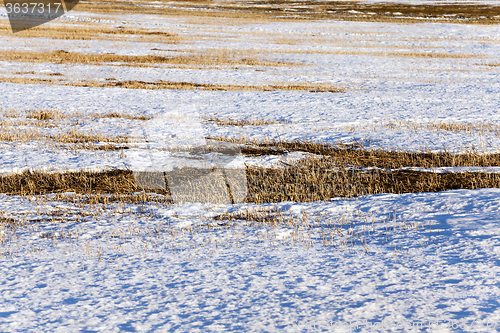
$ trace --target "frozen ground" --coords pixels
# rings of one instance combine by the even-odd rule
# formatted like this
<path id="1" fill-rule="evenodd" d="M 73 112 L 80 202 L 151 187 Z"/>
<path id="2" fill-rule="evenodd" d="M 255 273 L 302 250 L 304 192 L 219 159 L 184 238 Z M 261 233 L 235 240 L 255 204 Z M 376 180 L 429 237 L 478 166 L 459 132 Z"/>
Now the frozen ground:
<path id="1" fill-rule="evenodd" d="M 498 188 L 413 194 L 365 196 L 356 200 L 303 203 L 284 202 L 277 205 L 108 205 L 105 210 L 61 201 L 0 195 L 1 218 L 29 222 L 30 228 L 10 229 L 4 222 L 1 227 L 0 331 L 147 331 L 354 332 L 403 331 L 430 332 L 499 332 L 500 197 Z M 198 24 L 177 18 L 125 15 L 105 18 L 100 24 L 137 26 L 174 32 L 185 37 L 196 36 L 198 40 L 174 45 L 135 42 L 81 41 L 1 37 L 0 49 L 55 50 L 173 55 L 150 49 L 205 50 L 212 48 L 267 51 L 265 59 L 299 62 L 305 66 L 257 68 L 145 68 L 109 65 L 91 66 L 0 62 L 2 77 L 22 71 L 62 73 L 65 80 L 113 77 L 120 80 L 170 80 L 209 83 L 264 84 L 275 82 L 327 82 L 347 88 L 345 93 L 142 90 L 1 83 L 0 109 L 58 109 L 64 112 L 80 111 L 102 113 L 115 111 L 156 117 L 151 120 L 101 119 L 86 120 L 76 127 L 83 131 L 95 130 L 112 135 L 143 135 L 154 149 L 166 135 L 184 135 L 192 129 L 199 135 L 243 136 L 253 138 L 320 140 L 327 142 L 368 140 L 371 148 L 455 150 L 476 146 L 486 151 L 498 151 L 499 133 L 446 132 L 390 126 L 402 122 L 427 124 L 431 122 L 488 123 L 499 124 L 499 66 L 485 66 L 500 62 L 498 26 L 337 22 L 237 24 Z M 137 160 L 141 145 L 125 153 L 48 148 L 36 142 L 22 143 L 3 142 L 0 157 L 0 171 L 5 174 L 25 168 L 67 169 L 123 167 L 144 168 L 148 161 Z M 221 213 L 276 207 L 284 212 L 290 224 L 273 226 L 230 220 L 227 225 L 211 218 Z M 280 120 L 287 124 L 241 127 L 222 127 L 202 122 L 204 117 Z M 397 52 L 453 54 L 464 57 L 395 56 Z M 275 157 L 244 160 L 248 163 L 268 165 L 277 161 Z M 73 11 L 69 23 L 91 16 Z M 71 127 L 39 129 L 48 135 Z M 170 114 L 186 117 L 173 127 Z"/>
<path id="2" fill-rule="evenodd" d="M 354 332 L 402 331 L 401 325 L 406 325 L 405 331 L 432 332 L 497 332 L 500 326 L 498 273 L 500 248 L 499 229 L 500 190 L 496 189 L 363 197 L 358 200 L 304 203 L 282 203 L 277 206 L 300 220 L 303 211 L 310 215 L 310 228 L 303 231 L 289 227 L 254 227 L 242 222 L 232 222 L 233 228 L 202 230 L 208 218 L 218 212 L 244 210 L 245 206 L 218 207 L 198 205 L 146 209 L 150 216 L 137 215 L 138 208 L 131 205 L 129 214 L 109 213 L 79 222 L 69 215 L 66 223 L 39 222 L 40 231 L 20 231 L 17 239 L 9 245 L 20 254 L 13 259 L 2 258 L 1 311 L 0 327 L 4 331 L 173 331 L 186 332 L 238 331 L 297 332 L 312 331 Z M 1 206 L 14 216 L 22 214 L 27 218 L 44 218 L 52 210 L 72 210 L 71 205 L 51 205 L 35 215 L 38 206 L 18 198 L 1 196 Z M 341 244 L 350 228 L 362 233 L 366 227 L 368 254 L 358 240 L 355 246 Z M 74 239 L 41 239 L 39 233 L 57 235 L 71 231 Z M 182 226 L 199 229 L 179 232 L 174 242 L 170 231 Z M 323 244 L 322 232 L 333 236 L 335 246 Z M 418 229 L 399 230 L 403 224 L 418 224 Z M 311 237 L 312 245 L 306 248 L 302 237 Z M 297 233 L 294 246 L 289 245 L 294 229 Z M 164 228 L 157 237 L 148 231 Z M 97 259 L 98 248 L 103 252 L 101 259 Z M 386 233 L 390 243 L 382 243 Z M 339 227 L 344 237 L 336 233 Z"/>
<path id="3" fill-rule="evenodd" d="M 258 139 L 270 138 L 287 140 L 306 139 L 335 143 L 341 141 L 365 140 L 371 148 L 462 151 L 475 147 L 482 151 L 499 151 L 499 132 L 484 134 L 427 130 L 423 128 L 417 131 L 397 122 L 426 125 L 430 123 L 453 122 L 465 124 L 484 123 L 500 125 L 498 117 L 500 82 L 499 78 L 500 32 L 498 26 L 443 24 L 399 24 L 355 22 L 233 23 L 222 20 L 222 24 L 185 22 L 182 18 L 135 15 L 122 15 L 119 21 L 110 15 L 98 22 L 106 26 L 149 29 L 173 33 L 184 38 L 177 44 L 132 41 L 76 40 L 57 40 L 47 44 L 47 38 L 17 38 L 5 35 L 0 42 L 0 49 L 9 50 L 15 42 L 17 50 L 36 51 L 62 50 L 87 53 L 112 52 L 118 54 L 177 56 L 185 52 L 244 51 L 266 60 L 281 60 L 299 64 L 294 66 L 200 66 L 196 68 L 161 64 L 154 67 L 132 67 L 113 64 L 94 65 L 0 62 L 2 75 L 20 78 L 48 78 L 47 73 L 60 73 L 62 82 L 114 79 L 153 82 L 158 80 L 181 81 L 210 84 L 240 84 L 261 85 L 277 83 L 324 83 L 345 88 L 345 93 L 315 93 L 296 91 L 259 92 L 148 90 L 130 90 L 2 83 L 3 97 L 0 101 L 0 109 L 58 108 L 62 111 L 107 112 L 116 111 L 162 117 L 178 113 L 188 115 L 199 123 L 203 117 L 273 119 L 287 123 L 277 125 L 238 127 L 222 127 L 209 123 L 202 124 L 203 132 L 213 136 L 240 136 Z M 64 151 L 50 151 L 31 146 L 9 147 L 10 154 L 2 154 L 2 172 L 40 165 L 71 168 L 102 168 L 106 166 L 124 166 L 128 162 L 116 156 L 120 153 L 95 155 L 83 151 L 79 157 Z M 121 133 L 122 129 L 114 121 L 81 125 L 81 129 L 93 128 L 109 134 Z M 87 14 L 73 12 L 64 22 L 91 17 Z M 143 122 L 142 128 L 150 126 Z"/>

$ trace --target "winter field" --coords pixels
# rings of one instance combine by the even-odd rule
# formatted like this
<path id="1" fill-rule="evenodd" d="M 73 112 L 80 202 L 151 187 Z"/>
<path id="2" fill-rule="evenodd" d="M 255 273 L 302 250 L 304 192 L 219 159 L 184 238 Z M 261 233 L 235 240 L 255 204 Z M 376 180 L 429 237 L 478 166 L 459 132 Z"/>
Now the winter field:
<path id="1" fill-rule="evenodd" d="M 82 1 L 71 11 L 51 22 L 13 34 L 3 6 L 0 15 L 0 332 L 493 332 L 500 331 L 500 2 L 492 1 L 329 2 L 325 1 L 136 1 Z"/>

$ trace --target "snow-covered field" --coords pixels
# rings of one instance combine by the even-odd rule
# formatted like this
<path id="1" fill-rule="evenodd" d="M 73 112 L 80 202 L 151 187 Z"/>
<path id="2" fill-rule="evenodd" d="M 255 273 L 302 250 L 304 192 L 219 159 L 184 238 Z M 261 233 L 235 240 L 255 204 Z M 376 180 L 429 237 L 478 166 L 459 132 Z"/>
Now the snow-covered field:
<path id="1" fill-rule="evenodd" d="M 54 331 L 303 332 L 500 332 L 500 189 L 475 189 L 433 193 L 383 194 L 345 200 L 338 198 L 323 202 L 262 204 L 129 204 L 85 205 L 55 196 L 0 196 L 0 331 Z M 218 22 L 187 17 L 125 14 L 116 16 L 73 11 L 50 24 L 56 27 L 84 24 L 168 32 L 180 38 L 176 44 L 138 38 L 81 40 L 3 34 L 0 39 L 1 119 L 16 122 L 33 109 L 57 109 L 64 114 L 102 115 L 112 112 L 151 117 L 148 121 L 122 118 L 81 117 L 78 122 L 64 118 L 55 126 L 36 127 L 42 137 L 73 130 L 110 136 L 126 135 L 136 140 L 128 150 L 109 151 L 74 149 L 44 141 L 1 141 L 0 171 L 4 176 L 27 169 L 50 171 L 61 170 L 128 168 L 141 171 L 168 164 L 162 148 L 166 138 L 218 136 L 284 140 L 308 140 L 329 143 L 362 141 L 370 148 L 461 152 L 474 147 L 484 153 L 500 151 L 500 28 L 496 25 L 469 25 L 438 23 L 407 24 L 336 21 L 284 22 L 240 22 L 222 17 Z M 14 50 L 33 52 L 64 51 L 97 54 L 174 56 L 224 50 L 270 62 L 283 61 L 289 65 L 275 66 L 161 64 L 150 66 L 110 63 L 95 64 L 4 61 L 1 55 Z M 342 93 L 322 93 L 306 91 L 219 91 L 82 87 L 64 85 L 92 80 L 105 82 L 109 78 L 119 81 L 167 81 L 258 86 L 281 83 L 322 83 L 346 89 Z M 221 215 L 248 211 L 283 217 L 276 225 L 240 219 L 222 220 Z M 238 119 L 276 120 L 283 123 L 255 126 L 221 126 L 206 120 L 211 117 Z M 492 131 L 436 131 L 429 124 L 491 124 Z M 229 166 L 258 165 L 269 167 L 277 164 L 281 156 L 239 157 Z M 12 79 L 45 79 L 50 77 L 59 80 L 53 84 L 18 84 Z M 3 126 L 0 131 L 30 132 L 32 125 Z M 305 154 L 294 152 L 285 157 L 301 159 Z M 19 112 L 16 117 L 7 117 L 9 110 Z"/>
<path id="2" fill-rule="evenodd" d="M 500 324 L 498 275 L 500 250 L 499 227 L 500 191 L 495 189 L 414 194 L 366 196 L 357 200 L 307 203 L 280 203 L 278 208 L 291 214 L 300 227 L 258 227 L 239 221 L 226 228 L 206 228 L 209 218 L 218 212 L 243 210 L 251 205 L 224 206 L 190 205 L 162 208 L 147 208 L 148 216 L 137 214 L 139 208 L 131 205 L 129 214 L 109 212 L 77 222 L 71 212 L 79 211 L 70 205 L 54 204 L 37 213 L 34 204 L 15 197 L 1 196 L 2 208 L 15 216 L 24 213 L 26 219 L 50 217 L 49 212 L 59 210 L 68 211 L 67 223 L 39 222 L 40 232 L 19 232 L 14 250 L 19 252 L 18 257 L 2 259 L 2 330 L 89 331 L 291 331 L 375 332 L 382 331 L 473 332 L 497 332 Z M 347 235 L 349 228 L 366 235 L 367 254 L 359 239 L 354 246 Z M 39 238 L 38 233 L 56 235 L 72 231 L 74 240 Z M 310 228 L 304 227 L 303 212 Z M 174 231 L 179 227 L 190 228 L 183 231 Z M 322 233 L 326 233 L 327 241 L 324 245 Z M 159 233 L 149 232 L 163 228 Z"/>

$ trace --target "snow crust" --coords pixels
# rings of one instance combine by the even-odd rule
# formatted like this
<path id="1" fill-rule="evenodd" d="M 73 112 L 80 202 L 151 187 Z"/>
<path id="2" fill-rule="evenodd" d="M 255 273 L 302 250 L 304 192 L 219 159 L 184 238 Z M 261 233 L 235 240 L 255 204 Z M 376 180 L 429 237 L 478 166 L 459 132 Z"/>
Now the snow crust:
<path id="1" fill-rule="evenodd" d="M 15 255 L 2 254 L 0 269 L 0 331 L 109 331 L 215 332 L 224 331 L 273 332 L 391 332 L 402 331 L 451 332 L 499 332 L 500 189 L 481 189 L 414 194 L 365 196 L 355 200 L 332 198 L 330 202 L 220 205 L 202 204 L 109 204 L 102 210 L 68 200 L 0 195 L 1 218 L 28 221 L 29 227 L 14 231 L 2 222 L 0 238 Z M 347 88 L 345 93 L 318 93 L 294 91 L 257 92 L 142 90 L 1 83 L 0 109 L 57 109 L 63 112 L 105 113 L 114 111 L 154 117 L 151 122 L 121 119 L 86 120 L 75 127 L 82 131 L 96 130 L 107 135 L 126 135 L 149 140 L 133 143 L 126 152 L 102 152 L 46 147 L 33 142 L 1 144 L 0 171 L 4 174 L 30 169 L 59 170 L 126 168 L 143 171 L 165 160 L 162 146 L 168 138 L 186 135 L 191 124 L 197 140 L 205 136 L 242 136 L 254 139 L 316 140 L 330 143 L 364 141 L 372 148 L 418 150 L 424 147 L 434 151 L 460 151 L 474 146 L 489 152 L 499 151 L 499 136 L 494 133 L 443 132 L 390 126 L 402 123 L 422 124 L 446 122 L 499 124 L 499 66 L 485 66 L 499 61 L 499 26 L 341 22 L 274 23 L 208 26 L 173 18 L 133 15 L 101 17 L 102 24 L 152 28 L 189 36 L 206 33 L 206 40 L 170 45 L 155 43 L 92 41 L 39 41 L 2 36 L 0 50 L 34 50 L 175 55 L 175 49 L 191 50 L 211 48 L 268 50 L 267 59 L 303 63 L 307 66 L 180 69 L 176 67 L 136 68 L 106 64 L 99 66 L 0 62 L 2 76 L 25 70 L 39 73 L 62 73 L 71 79 L 108 78 L 149 81 L 170 80 L 204 83 L 267 84 L 274 82 L 325 82 Z M 253 224 L 249 222 L 213 220 L 220 214 L 273 208 L 281 211 L 293 221 L 309 220 L 310 228 Z M 264 126 L 226 127 L 203 121 L 203 117 L 279 120 L 285 123 Z M 400 51 L 471 55 L 461 58 L 383 56 L 379 53 Z M 280 157 L 234 159 L 232 167 L 247 165 L 273 166 Z M 186 117 L 174 127 L 157 126 L 156 119 L 174 114 Z M 304 42 L 292 45 L 269 42 L 286 34 L 304 36 Z M 93 20 L 94 16 L 72 11 L 66 20 Z M 327 42 L 314 44 L 312 35 L 322 36 Z M 304 153 L 289 153 L 288 158 L 304 158 Z M 336 236 L 325 246 L 324 233 Z M 347 234 L 364 235 L 355 242 Z M 441 169 L 437 172 L 460 171 L 464 169 Z M 359 54 L 341 54 L 334 51 L 351 51 Z M 151 48 L 168 49 L 164 54 Z"/>
<path id="2" fill-rule="evenodd" d="M 315 220 L 310 231 L 313 245 L 307 249 L 300 245 L 283 245 L 294 229 L 264 227 L 255 229 L 245 223 L 233 221 L 231 229 L 216 228 L 208 232 L 200 231 L 172 242 L 169 234 L 153 248 L 149 242 L 154 238 L 144 231 L 166 225 L 173 229 L 184 227 L 200 228 L 211 215 L 226 211 L 243 211 L 253 205 L 213 206 L 194 204 L 164 208 L 146 207 L 156 217 L 132 216 L 137 207 L 130 206 L 130 214 L 109 214 L 79 222 L 59 224 L 40 222 L 44 233 L 53 233 L 81 230 L 80 238 L 71 241 L 46 239 L 29 232 L 21 233 L 17 242 L 22 253 L 31 247 L 42 248 L 44 252 L 2 259 L 1 272 L 2 315 L 0 325 L 3 331 L 57 330 L 154 331 L 224 331 L 279 332 L 283 331 L 388 332 L 400 331 L 402 325 L 422 331 L 462 332 L 497 331 L 500 318 L 498 303 L 500 290 L 498 286 L 500 240 L 499 233 L 500 189 L 482 189 L 415 194 L 367 196 L 357 200 L 303 203 L 280 202 L 278 208 L 300 219 L 304 211 L 311 216 L 324 216 Z M 344 233 L 349 229 L 338 221 L 350 221 L 350 227 L 361 232 L 365 216 L 370 252 L 366 253 L 359 243 L 354 247 L 322 246 L 320 228 L 328 230 L 327 221 L 334 218 Z M 2 195 L 0 204 L 11 216 L 36 210 L 35 205 L 19 198 Z M 404 220 L 407 224 L 419 222 L 419 230 L 388 232 L 391 242 L 382 246 L 378 233 L 394 226 L 399 229 Z M 84 250 L 103 248 L 102 260 L 90 259 Z M 111 234 L 122 229 L 129 235 L 134 228 L 143 232 L 139 235 L 112 238 Z M 275 245 L 271 248 L 264 232 L 276 233 Z M 221 239 L 221 244 L 216 251 L 207 244 L 209 240 Z M 148 250 L 139 251 L 141 242 L 150 244 Z M 118 253 L 113 250 L 119 243 L 125 251 Z M 240 242 L 239 247 L 234 246 L 237 236 Z"/>

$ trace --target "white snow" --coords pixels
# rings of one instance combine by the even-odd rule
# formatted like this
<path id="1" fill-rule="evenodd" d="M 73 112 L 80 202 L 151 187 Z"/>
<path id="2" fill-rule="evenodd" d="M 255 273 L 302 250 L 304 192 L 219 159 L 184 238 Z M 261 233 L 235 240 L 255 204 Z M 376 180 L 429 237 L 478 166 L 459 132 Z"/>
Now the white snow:
<path id="1" fill-rule="evenodd" d="M 0 331 L 136 331 L 217 332 L 221 331 L 266 332 L 385 332 L 408 331 L 439 332 L 494 332 L 500 329 L 500 236 L 500 189 L 479 189 L 416 194 L 364 196 L 354 200 L 333 199 L 329 202 L 219 205 L 209 204 L 109 204 L 102 208 L 48 197 L 25 197 L 0 195 L 0 296 Z M 436 151 L 459 151 L 474 146 L 489 153 L 498 151 L 500 136 L 496 133 L 463 133 L 387 127 L 394 122 L 425 124 L 432 122 L 490 123 L 499 125 L 499 66 L 484 66 L 500 62 L 499 26 L 440 24 L 404 24 L 326 21 L 231 24 L 185 22 L 180 18 L 139 15 L 100 16 L 99 24 L 141 26 L 190 36 L 211 35 L 204 39 L 172 45 L 134 42 L 43 40 L 1 36 L 0 49 L 57 50 L 135 54 L 156 54 L 150 49 L 206 50 L 210 48 L 263 51 L 266 59 L 301 63 L 305 66 L 184 69 L 172 66 L 146 68 L 106 65 L 30 64 L 0 61 L 0 72 L 3 77 L 22 71 L 62 73 L 68 81 L 92 78 L 149 81 L 163 80 L 233 84 L 267 84 L 275 82 L 325 82 L 347 88 L 345 93 L 158 90 L 142 90 L 1 83 L 1 110 L 58 109 L 62 112 L 108 113 L 114 111 L 154 117 L 147 121 L 120 119 L 85 119 L 76 127 L 83 131 L 95 130 L 110 135 L 127 135 L 140 140 L 124 151 L 106 152 L 46 147 L 40 144 L 3 142 L 0 153 L 0 172 L 4 174 L 30 169 L 59 170 L 125 168 L 140 170 L 167 166 L 165 147 L 171 138 L 201 140 L 205 135 L 294 140 L 320 140 L 331 143 L 368 140 L 369 148 L 417 150 L 423 147 Z M 217 215 L 248 210 L 279 209 L 289 225 L 213 220 Z M 204 117 L 280 120 L 286 124 L 226 128 L 202 121 Z M 229 167 L 279 165 L 280 156 L 235 159 Z M 470 55 L 462 58 L 394 56 L 398 52 Z M 92 21 L 93 15 L 75 12 L 57 22 Z M 275 42 L 286 34 L 304 39 L 295 45 Z M 25 225 L 13 231 L 6 221 L 24 221 Z M 309 154 L 292 152 L 283 157 L 297 160 Z M 49 136 L 62 128 L 39 128 Z M 431 170 L 441 172 L 470 170 L 443 168 Z M 486 171 L 499 172 L 497 166 Z"/>
<path id="2" fill-rule="evenodd" d="M 234 229 L 201 230 L 213 208 L 220 210 L 244 210 L 248 205 L 214 207 L 193 204 L 182 207 L 148 208 L 154 217 L 134 215 L 136 208 L 131 205 L 129 215 L 109 213 L 80 222 L 39 222 L 40 229 L 53 235 L 70 231 L 81 235 L 70 240 L 40 238 L 44 233 L 20 232 L 14 246 L 19 256 L 2 259 L 2 330 L 84 330 L 237 331 L 289 331 L 310 330 L 313 324 L 320 331 L 347 331 L 347 325 L 359 325 L 358 332 L 375 332 L 373 325 L 385 324 L 383 331 L 397 331 L 397 325 L 438 324 L 444 332 L 446 325 L 462 325 L 463 329 L 447 331 L 476 332 L 500 323 L 498 300 L 500 293 L 498 285 L 500 240 L 499 233 L 500 190 L 494 189 L 413 194 L 367 196 L 357 200 L 307 203 L 281 203 L 276 207 L 299 218 L 304 211 L 311 216 L 311 229 L 297 233 L 311 236 L 313 245 L 307 249 L 299 242 L 290 247 L 290 234 L 297 229 L 284 227 L 254 227 L 233 221 Z M 27 218 L 34 216 L 35 206 L 19 198 L 2 195 L 1 200 L 2 210 L 8 210 L 13 216 L 24 213 Z M 341 246 L 349 226 L 363 235 L 363 225 L 366 229 L 368 254 L 360 244 Z M 336 232 L 339 227 L 344 236 L 335 235 L 335 246 L 323 246 L 321 232 Z M 188 229 L 173 242 L 169 231 L 182 227 L 198 228 L 192 235 Z M 419 229 L 399 230 L 404 223 L 419 223 Z M 390 243 L 381 244 L 386 226 L 397 230 L 387 232 Z M 162 228 L 159 241 L 145 231 Z M 216 238 L 223 244 L 216 251 L 213 245 Z M 42 253 L 31 253 L 31 247 L 44 249 Z M 96 258 L 99 247 L 103 253 L 100 261 Z M 266 239 L 266 232 L 276 235 Z M 180 212 L 188 215 L 172 217 Z M 90 259 L 86 251 L 92 249 Z"/>

